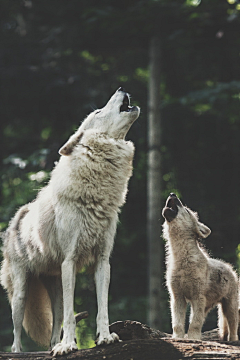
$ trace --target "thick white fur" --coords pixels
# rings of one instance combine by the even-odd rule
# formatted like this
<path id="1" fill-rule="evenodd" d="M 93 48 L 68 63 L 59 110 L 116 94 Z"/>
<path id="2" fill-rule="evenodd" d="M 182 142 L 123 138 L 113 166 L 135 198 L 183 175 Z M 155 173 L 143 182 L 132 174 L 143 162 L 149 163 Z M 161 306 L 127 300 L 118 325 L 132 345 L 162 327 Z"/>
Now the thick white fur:
<path id="1" fill-rule="evenodd" d="M 11 349 L 16 352 L 21 351 L 21 333 L 22 323 L 29 334 L 35 341 L 46 346 L 51 346 L 54 355 L 67 353 L 78 348 L 75 343 L 74 292 L 76 272 L 86 264 L 93 263 L 96 269 L 95 274 L 98 308 L 97 323 L 98 345 L 120 340 L 115 333 L 109 334 L 108 307 L 108 290 L 110 278 L 109 258 L 112 250 L 118 217 L 119 208 L 124 204 L 127 191 L 128 180 L 132 173 L 132 162 L 135 148 L 132 143 L 123 139 L 140 112 L 138 107 L 131 108 L 129 112 L 120 112 L 120 107 L 126 94 L 120 89 L 111 98 L 104 108 L 90 114 L 75 133 L 60 150 L 62 156 L 52 173 L 48 185 L 40 191 L 35 201 L 20 208 L 10 223 L 4 237 L 4 258 L 1 270 L 1 283 L 7 291 L 11 305 L 14 328 L 14 341 Z M 64 320 L 64 337 L 60 343 L 61 321 Z"/>
<path id="2" fill-rule="evenodd" d="M 163 235 L 167 242 L 166 246 L 167 256 L 166 260 L 167 270 L 166 276 L 170 299 L 172 319 L 173 338 L 183 338 L 185 333 L 185 319 L 187 302 L 190 302 L 191 310 L 190 323 L 188 333 L 188 338 L 195 339 L 200 339 L 202 326 L 208 311 L 218 304 L 219 316 L 219 330 L 221 338 L 233 341 L 238 340 L 237 329 L 238 331 L 238 281 L 237 276 L 231 265 L 220 260 L 213 259 L 199 246 L 198 239 L 207 237 L 210 233 L 210 229 L 206 226 L 198 221 L 197 214 L 186 208 L 181 204 L 177 206 L 178 210 L 177 216 L 173 219 L 169 221 L 166 220 L 163 226 Z M 166 214 L 165 207 L 162 215 Z M 167 201 L 167 205 L 171 195 Z"/>

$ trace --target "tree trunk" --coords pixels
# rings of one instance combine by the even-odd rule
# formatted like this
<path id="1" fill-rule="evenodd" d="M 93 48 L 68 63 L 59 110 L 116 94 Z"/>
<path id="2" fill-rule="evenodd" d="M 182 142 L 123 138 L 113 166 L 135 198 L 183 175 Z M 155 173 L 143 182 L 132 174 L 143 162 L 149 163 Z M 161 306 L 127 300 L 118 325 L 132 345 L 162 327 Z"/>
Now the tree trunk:
<path id="1" fill-rule="evenodd" d="M 161 315 L 161 306 L 163 274 L 162 268 L 163 256 L 163 251 L 160 237 L 161 233 L 161 227 L 160 223 L 161 215 L 161 157 L 160 153 L 161 139 L 160 108 L 160 42 L 158 38 L 152 38 L 150 45 L 150 59 L 149 68 L 150 72 L 149 79 L 149 94 L 148 117 L 148 166 L 147 189 L 147 229 L 148 251 L 148 265 L 149 295 L 148 322 L 151 327 L 159 329 L 162 328 Z"/>

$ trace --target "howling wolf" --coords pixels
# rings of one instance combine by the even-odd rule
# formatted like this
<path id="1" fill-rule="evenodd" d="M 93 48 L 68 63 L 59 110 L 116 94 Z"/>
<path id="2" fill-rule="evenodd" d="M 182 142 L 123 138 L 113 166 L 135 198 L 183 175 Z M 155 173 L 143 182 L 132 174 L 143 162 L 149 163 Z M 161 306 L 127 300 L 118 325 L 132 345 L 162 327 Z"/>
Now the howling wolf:
<path id="1" fill-rule="evenodd" d="M 201 329 L 207 314 L 211 308 L 218 304 L 219 316 L 219 330 L 221 338 L 227 338 L 231 341 L 238 340 L 237 329 L 238 331 L 238 279 L 236 273 L 230 265 L 220 260 L 213 259 L 199 246 L 198 239 L 207 237 L 211 231 L 207 226 L 199 222 L 197 214 L 184 206 L 175 194 L 171 193 L 163 210 L 163 214 L 165 221 L 163 228 L 163 235 L 167 242 L 167 276 L 167 285 L 170 295 L 173 335 L 174 338 L 183 338 L 185 333 L 185 319 L 187 302 L 191 303 L 191 310 L 190 323 L 188 333 L 188 338 L 193 339 L 201 339 Z"/>
<path id="2" fill-rule="evenodd" d="M 76 274 L 85 264 L 94 264 L 98 308 L 97 323 L 97 345 L 119 341 L 117 334 L 109 332 L 108 307 L 108 290 L 110 278 L 110 270 L 109 259 L 113 246 L 119 210 L 125 201 L 128 181 L 132 173 L 132 164 L 134 149 L 132 142 L 125 140 L 126 134 L 141 112 L 137 106 L 130 106 L 129 95 L 120 87 L 104 107 L 91 113 L 83 122 L 79 128 L 60 149 L 61 159 L 52 172 L 48 185 L 41 190 L 34 201 L 20 208 L 10 223 L 4 235 L 4 258 L 1 270 L 1 283 L 6 290 L 11 304 L 14 329 L 14 339 L 11 351 L 17 352 L 21 351 L 21 334 L 22 324 L 30 336 L 37 342 L 46 346 L 51 346 L 53 355 L 64 354 L 77 349 L 75 341 L 74 292 Z M 64 332 L 63 339 L 60 343 L 60 335 L 62 320 Z"/>

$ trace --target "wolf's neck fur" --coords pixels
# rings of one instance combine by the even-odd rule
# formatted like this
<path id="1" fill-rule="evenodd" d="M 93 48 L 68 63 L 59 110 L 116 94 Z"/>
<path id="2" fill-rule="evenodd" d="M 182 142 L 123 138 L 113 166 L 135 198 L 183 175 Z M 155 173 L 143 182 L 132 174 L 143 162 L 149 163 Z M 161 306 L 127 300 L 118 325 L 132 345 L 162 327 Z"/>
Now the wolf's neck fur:
<path id="1" fill-rule="evenodd" d="M 108 139 L 104 134 L 88 130 L 82 139 L 82 143 L 77 146 L 69 157 L 63 156 L 53 172 L 50 183 L 53 185 L 55 194 L 60 197 L 70 198 L 80 206 L 84 208 L 85 206 L 93 208 L 93 211 L 100 217 L 106 217 L 107 213 L 111 214 L 115 211 L 118 212 L 120 207 L 124 204 L 127 191 L 128 180 L 132 174 L 132 163 L 134 152 L 134 147 L 132 143 L 121 140 Z M 63 179 L 59 183 L 59 177 Z"/>

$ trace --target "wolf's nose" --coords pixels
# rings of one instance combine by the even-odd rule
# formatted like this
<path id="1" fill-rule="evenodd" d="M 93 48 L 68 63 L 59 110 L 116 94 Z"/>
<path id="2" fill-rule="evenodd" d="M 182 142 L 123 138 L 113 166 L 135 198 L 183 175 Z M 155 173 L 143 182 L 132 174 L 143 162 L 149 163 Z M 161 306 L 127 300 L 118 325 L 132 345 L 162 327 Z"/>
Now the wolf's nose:
<path id="1" fill-rule="evenodd" d="M 170 197 L 176 197 L 176 194 L 174 193 L 170 193 Z"/>
<path id="2" fill-rule="evenodd" d="M 126 92 L 124 88 L 123 87 L 119 87 L 118 91 Z"/>

